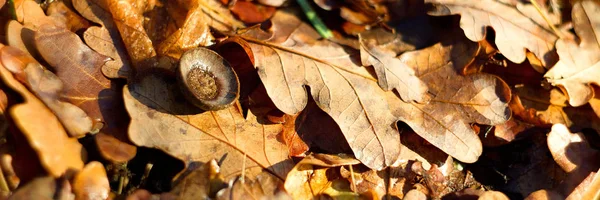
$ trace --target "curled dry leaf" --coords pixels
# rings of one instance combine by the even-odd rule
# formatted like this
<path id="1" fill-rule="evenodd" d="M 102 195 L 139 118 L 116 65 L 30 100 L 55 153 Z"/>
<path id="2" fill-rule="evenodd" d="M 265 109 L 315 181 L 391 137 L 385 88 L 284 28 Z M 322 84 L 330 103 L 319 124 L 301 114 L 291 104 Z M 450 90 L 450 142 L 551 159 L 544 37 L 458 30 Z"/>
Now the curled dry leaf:
<path id="1" fill-rule="evenodd" d="M 328 168 L 349 165 L 355 165 L 361 162 L 357 160 L 342 154 L 338 155 L 316 154 L 311 154 L 296 164 L 296 165 L 288 174 L 284 186 L 291 196 L 298 199 L 312 199 L 322 194 L 329 194 L 335 198 L 337 191 L 331 187 L 335 187 L 336 180 L 330 180 L 327 174 Z"/>
<path id="2" fill-rule="evenodd" d="M 136 71 L 144 71 L 140 69 L 153 67 L 157 65 L 156 52 L 152 42 L 145 30 L 143 26 L 143 17 L 129 1 L 109 0 L 106 7 L 110 12 L 114 21 L 114 23 L 119 31 L 128 53 L 130 60 Z"/>
<path id="3" fill-rule="evenodd" d="M 99 199 L 107 199 L 110 191 L 110 187 L 106 172 L 102 163 L 95 161 L 89 162 L 91 163 L 86 164 L 84 168 L 74 177 L 72 185 L 76 200 Z"/>
<path id="4" fill-rule="evenodd" d="M 455 31 L 450 37 L 432 46 L 419 51 L 407 52 L 401 55 L 399 59 L 415 70 L 417 76 L 426 83 L 432 96 L 431 101 L 427 104 L 406 103 L 401 101 L 393 94 L 388 94 L 387 100 L 394 115 L 407 124 L 418 134 L 429 142 L 445 152 L 463 162 L 475 162 L 482 151 L 481 143 L 475 131 L 470 127 L 470 123 L 494 125 L 502 124 L 510 118 L 511 114 L 508 104 L 511 95 L 508 86 L 500 79 L 494 76 L 482 73 L 462 76 L 457 73 L 467 64 L 472 62 L 479 49 L 477 44 L 469 41 Z"/>
<path id="5" fill-rule="evenodd" d="M 374 67 L 377 77 L 378 83 L 381 88 L 387 91 L 394 89 L 400 96 L 403 100 L 408 102 L 413 101 L 424 103 L 429 101 L 430 97 L 427 93 L 427 85 L 415 75 L 415 71 L 397 58 L 396 57 L 396 53 L 393 51 L 377 45 L 374 40 L 367 40 L 361 37 L 360 38 L 360 52 L 362 65 Z"/>
<path id="6" fill-rule="evenodd" d="M 557 60 L 554 50 L 554 43 L 558 38 L 552 31 L 541 26 L 517 10 L 517 8 L 496 0 L 426 0 L 426 2 L 434 4 L 434 9 L 428 13 L 432 15 L 444 15 L 461 14 L 461 27 L 468 38 L 473 41 L 480 41 L 485 40 L 486 34 L 486 27 L 491 26 L 495 31 L 495 43 L 501 53 L 512 62 L 519 63 L 523 62 L 526 57 L 526 49 L 534 53 L 537 58 L 541 60 L 542 64 L 547 68 L 553 65 Z"/>
<path id="7" fill-rule="evenodd" d="M 42 56 L 54 69 L 59 79 L 65 83 L 64 87 L 60 93 L 60 98 L 76 105 L 82 109 L 94 120 L 93 125 L 88 132 L 97 133 L 99 131 L 103 134 L 107 134 L 100 137 L 113 137 L 117 139 L 102 140 L 97 141 L 101 155 L 114 162 L 125 162 L 133 158 L 136 153 L 136 147 L 126 143 L 127 139 L 125 134 L 127 125 L 127 119 L 123 110 L 120 87 L 108 79 L 102 74 L 101 69 L 108 57 L 97 53 L 84 44 L 77 35 L 64 28 L 53 26 L 42 26 L 36 33 L 35 41 L 37 48 Z M 77 134 L 81 136 L 87 132 Z M 106 143 L 110 140 L 113 142 Z"/>
<path id="8" fill-rule="evenodd" d="M 600 87 L 600 45 L 598 42 L 600 39 L 600 20 L 597 16 L 600 12 L 600 2 L 587 0 L 588 1 L 579 1 L 573 5 L 572 17 L 574 29 L 581 41 L 578 45 L 574 40 L 561 39 L 556 42 L 556 48 L 560 58 L 559 62 L 544 75 L 551 84 L 561 87 L 568 95 L 570 105 L 577 107 L 585 104 L 594 97 L 594 91 L 593 86 Z"/>
<path id="9" fill-rule="evenodd" d="M 220 1 L 216 0 L 178 0 L 177 2 L 183 7 L 192 10 L 198 9 L 201 10 L 204 16 L 204 23 L 213 28 L 217 30 L 222 32 L 226 32 L 234 30 L 245 27 L 243 23 L 235 19 L 235 18 L 231 13 Z"/>
<path id="10" fill-rule="evenodd" d="M 9 108 L 9 113 L 13 120 L 16 126 L 23 134 L 31 146 L 37 154 L 43 167 L 47 170 L 49 174 L 55 177 L 59 177 L 69 170 L 78 170 L 83 168 L 83 159 L 86 153 L 79 142 L 74 138 L 69 138 L 63 127 L 55 115 L 38 99 L 16 80 L 8 70 L 2 66 L 0 72 L 4 84 L 21 95 L 24 101 L 23 103 L 15 105 Z M 31 69 L 37 66 L 30 64 L 25 70 Z"/>
<path id="11" fill-rule="evenodd" d="M 283 129 L 281 124 L 268 125 L 260 124 L 252 113 L 248 113 L 247 120 L 243 117 L 238 107 L 232 106 L 226 109 L 217 111 L 203 112 L 187 102 L 177 87 L 175 80 L 162 77 L 155 73 L 142 76 L 132 82 L 124 89 L 123 94 L 126 108 L 132 119 L 129 129 L 129 136 L 133 143 L 139 146 L 154 147 L 162 150 L 186 162 L 195 161 L 207 162 L 213 159 L 221 160 L 221 173 L 228 178 L 241 173 L 244 169 L 242 164 L 245 159 L 245 169 L 247 174 L 252 174 L 265 168 L 282 178 L 292 168 L 292 164 L 288 157 L 287 148 L 277 140 L 277 136 Z"/>
<path id="12" fill-rule="evenodd" d="M 112 16 L 107 7 L 107 1 L 77 0 L 72 2 L 74 7 L 82 16 L 91 21 L 103 25 L 100 27 L 93 26 L 89 28 L 84 32 L 83 37 L 87 45 L 99 53 L 112 58 L 112 60 L 106 62 L 102 69 L 103 74 L 109 78 L 127 78 L 131 72 L 130 61 L 122 39 L 113 21 Z"/>

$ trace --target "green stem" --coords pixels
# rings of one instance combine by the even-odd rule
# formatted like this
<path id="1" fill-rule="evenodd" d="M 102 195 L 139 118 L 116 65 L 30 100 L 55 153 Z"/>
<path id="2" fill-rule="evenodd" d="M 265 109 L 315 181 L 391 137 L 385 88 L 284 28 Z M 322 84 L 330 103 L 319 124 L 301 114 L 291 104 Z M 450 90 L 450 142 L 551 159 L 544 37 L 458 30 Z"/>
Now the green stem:
<path id="1" fill-rule="evenodd" d="M 9 11 L 13 20 L 17 20 L 16 12 L 16 8 L 14 2 L 14 0 L 8 0 L 6 3 L 8 4 L 5 6 L 9 6 Z"/>
<path id="2" fill-rule="evenodd" d="M 315 11 L 312 7 L 307 1 L 308 0 L 297 0 L 298 3 L 309 20 L 313 26 L 317 31 L 323 38 L 328 39 L 333 37 L 332 33 L 323 22 L 317 15 Z"/>

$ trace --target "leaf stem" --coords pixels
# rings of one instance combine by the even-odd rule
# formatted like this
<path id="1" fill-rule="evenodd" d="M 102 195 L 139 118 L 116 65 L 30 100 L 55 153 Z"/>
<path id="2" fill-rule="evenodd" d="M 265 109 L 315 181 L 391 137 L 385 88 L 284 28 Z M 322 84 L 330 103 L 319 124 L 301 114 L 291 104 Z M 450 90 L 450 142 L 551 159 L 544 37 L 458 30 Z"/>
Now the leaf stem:
<path id="1" fill-rule="evenodd" d="M 535 8 L 538 12 L 543 18 L 545 21 L 555 33 L 559 38 L 564 38 L 564 37 L 550 21 L 547 17 L 545 13 L 543 12 L 542 11 L 539 5 L 536 0 L 530 0 L 530 1 Z"/>
<path id="2" fill-rule="evenodd" d="M 327 27 L 323 22 L 318 16 L 315 11 L 312 7 L 307 1 L 308 0 L 297 0 L 298 3 L 309 20 L 313 26 L 317 31 L 323 38 L 328 39 L 333 37 L 331 30 L 327 28 Z"/>

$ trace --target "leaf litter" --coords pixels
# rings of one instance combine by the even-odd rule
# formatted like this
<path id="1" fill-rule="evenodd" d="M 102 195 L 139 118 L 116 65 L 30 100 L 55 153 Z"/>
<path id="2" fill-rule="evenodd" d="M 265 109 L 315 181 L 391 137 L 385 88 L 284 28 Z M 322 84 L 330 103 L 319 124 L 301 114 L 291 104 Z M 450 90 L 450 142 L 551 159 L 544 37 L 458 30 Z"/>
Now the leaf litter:
<path id="1" fill-rule="evenodd" d="M 439 0 L 383 2 L 377 1 L 230 1 L 202 0 L 152 1 L 130 0 L 61 0 L 51 1 L 12 0 L 0 1 L 3 38 L 0 47 L 1 102 L 0 139 L 0 194 L 2 199 L 260 199 L 468 199 L 592 199 L 600 196 L 599 154 L 600 142 L 600 78 L 598 37 L 600 2 L 593 0 L 569 1 Z M 181 88 L 191 89 L 177 76 L 180 59 L 184 53 L 200 49 L 213 55 L 190 62 L 195 70 L 204 74 L 197 83 L 215 82 L 208 100 L 218 96 L 233 96 L 235 101 L 204 110 L 193 102 Z M 210 59 L 223 63 L 219 67 L 208 65 L 201 59 Z"/>

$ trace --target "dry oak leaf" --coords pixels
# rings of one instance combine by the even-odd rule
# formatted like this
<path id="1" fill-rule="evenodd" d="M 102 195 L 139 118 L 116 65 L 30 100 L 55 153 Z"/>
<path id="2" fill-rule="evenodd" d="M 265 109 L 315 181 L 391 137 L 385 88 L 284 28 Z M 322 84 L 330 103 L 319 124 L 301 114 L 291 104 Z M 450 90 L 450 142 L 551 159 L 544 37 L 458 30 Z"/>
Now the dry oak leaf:
<path id="1" fill-rule="evenodd" d="M 549 150 L 557 164 L 564 170 L 569 173 L 565 180 L 561 184 L 558 189 L 561 194 L 567 197 L 566 199 L 582 199 L 587 188 L 596 174 L 600 165 L 600 160 L 596 159 L 600 156 L 600 151 L 597 150 L 591 147 L 583 133 L 571 133 L 569 129 L 563 124 L 554 124 L 548 136 L 547 141 Z"/>
<path id="2" fill-rule="evenodd" d="M 97 200 L 106 199 L 109 197 L 110 189 L 109 181 L 103 164 L 97 161 L 93 161 L 85 165 L 85 166 L 81 171 L 76 174 L 72 182 L 72 189 L 76 200 L 99 199 Z"/>
<path id="3" fill-rule="evenodd" d="M 272 19 L 273 26 L 268 32 L 261 30 L 257 27 L 246 30 L 239 36 L 249 43 L 241 46 L 249 45 L 251 52 L 250 56 L 267 91 L 277 108 L 285 113 L 293 115 L 303 110 L 307 106 L 308 96 L 305 86 L 309 86 L 311 95 L 319 107 L 334 119 L 337 123 L 357 158 L 370 168 L 381 169 L 396 162 L 400 153 L 400 142 L 399 135 L 394 126 L 397 120 L 391 113 L 385 100 L 385 92 L 377 84 L 375 78 L 371 76 L 367 69 L 359 65 L 358 52 L 324 40 L 318 41 L 311 38 L 318 38 L 318 33 L 305 23 L 299 20 L 295 15 L 278 10 Z"/>
<path id="4" fill-rule="evenodd" d="M 432 15 L 446 15 L 461 14 L 461 27 L 468 38 L 473 41 L 480 41 L 485 40 L 486 34 L 486 27 L 491 26 L 495 31 L 495 43 L 501 53 L 512 62 L 519 63 L 523 62 L 526 57 L 526 50 L 531 51 L 541 61 L 544 66 L 549 67 L 553 65 L 557 60 L 554 50 L 554 44 L 558 37 L 550 30 L 539 25 L 522 13 L 515 7 L 509 5 L 498 0 L 426 0 L 425 2 L 434 4 L 434 9 L 428 13 Z"/>
<path id="5" fill-rule="evenodd" d="M 600 86 L 600 2 L 596 1 L 579 1 L 573 5 L 572 17 L 574 29 L 581 41 L 578 45 L 574 40 L 561 39 L 556 42 L 556 48 L 560 58 L 559 62 L 544 75 L 551 84 L 559 86 L 568 94 L 570 105 L 577 107 L 585 104 L 594 97 L 594 92 L 593 85 Z"/>
<path id="6" fill-rule="evenodd" d="M 120 33 L 120 35 L 127 50 L 131 63 L 134 67 L 134 71 L 143 71 L 142 68 L 150 68 L 156 66 L 157 64 L 156 52 L 153 43 L 143 27 L 144 17 L 129 1 L 123 0 L 106 0 L 106 6 L 111 14 L 115 25 Z"/>
<path id="7" fill-rule="evenodd" d="M 87 45 L 99 53 L 112 58 L 112 60 L 106 62 L 102 69 L 103 74 L 109 78 L 127 78 L 131 72 L 130 61 L 122 39 L 115 25 L 110 12 L 107 7 L 107 1 L 80 0 L 72 1 L 74 7 L 82 16 L 91 21 L 101 25 L 100 27 L 94 26 L 90 27 L 83 33 L 83 37 Z"/>
<path id="8" fill-rule="evenodd" d="M 544 126 L 549 127 L 553 124 L 561 123 L 575 130 L 580 130 L 584 128 L 591 128 L 599 132 L 600 132 L 600 117 L 595 113 L 593 109 L 586 105 L 578 107 L 573 107 L 568 104 L 568 97 L 563 94 L 558 88 L 554 88 L 548 91 L 539 86 L 525 85 L 526 86 L 513 89 L 518 100 L 517 105 L 512 107 L 513 111 L 517 117 L 526 122 L 539 126 Z"/>
<path id="9" fill-rule="evenodd" d="M 1 56 L 2 64 L 11 72 L 12 72 L 19 81 L 30 89 L 59 119 L 69 134 L 74 137 L 82 136 L 89 132 L 92 128 L 92 119 L 79 107 L 63 100 L 59 96 L 63 88 L 63 84 L 56 75 L 46 69 L 29 56 L 17 49 L 8 46 L 1 49 Z"/>
<path id="10" fill-rule="evenodd" d="M 396 53 L 393 51 L 377 45 L 374 40 L 367 40 L 359 36 L 361 61 L 364 66 L 373 66 L 374 69 L 377 76 L 378 83 L 381 88 L 387 91 L 395 89 L 404 101 L 428 102 L 430 98 L 427 93 L 427 85 L 416 76 L 414 70 L 410 67 L 403 63 L 396 57 Z"/>
<path id="11" fill-rule="evenodd" d="M 497 125 L 505 122 L 512 116 L 507 104 L 511 97 L 509 86 L 499 78 L 488 74 L 480 73 L 463 76 L 459 74 L 463 67 L 472 62 L 477 54 L 481 49 L 479 45 L 468 40 L 460 32 L 455 32 L 441 42 L 422 50 L 407 52 L 401 55 L 399 59 L 415 70 L 417 76 L 426 83 L 432 98 L 430 102 L 426 104 L 407 103 L 399 100 L 396 95 L 388 93 L 387 100 L 394 115 L 407 124 L 419 135 L 432 144 L 453 157 L 463 162 L 471 163 L 476 161 L 482 152 L 482 145 L 476 133 L 469 124 L 474 123 L 492 125 Z"/>
<path id="12" fill-rule="evenodd" d="M 230 181 L 228 187 L 218 192 L 216 198 L 218 200 L 234 200 L 257 199 L 289 200 L 292 200 L 292 197 L 283 190 L 283 182 L 279 179 L 273 175 L 267 172 L 263 172 L 257 176 L 254 180 L 248 179 L 244 177 L 239 177 L 234 179 Z"/>
<path id="13" fill-rule="evenodd" d="M 8 111 L 16 126 L 23 134 L 38 156 L 43 167 L 52 177 L 59 177 L 69 170 L 78 170 L 82 169 L 84 164 L 82 160 L 86 153 L 81 144 L 74 138 L 69 138 L 62 125 L 54 114 L 36 97 L 23 86 L 4 66 L 0 66 L 0 75 L 5 85 L 20 94 L 23 99 L 23 103 L 12 106 Z M 26 69 L 34 67 L 31 63 Z"/>
<path id="14" fill-rule="evenodd" d="M 296 164 L 296 165 L 287 176 L 284 186 L 291 196 L 297 199 L 313 199 L 322 194 L 328 194 L 333 197 L 335 197 L 337 192 L 334 188 L 336 180 L 331 180 L 327 175 L 327 170 L 334 167 L 349 165 L 355 165 L 360 163 L 359 161 L 344 154 L 335 155 L 319 154 L 311 154 L 306 157 Z"/>
<path id="15" fill-rule="evenodd" d="M 187 15 L 182 25 L 173 33 L 160 43 L 157 49 L 159 55 L 165 55 L 177 59 L 179 59 L 184 52 L 193 48 L 200 46 L 209 46 L 213 44 L 215 39 L 211 33 L 206 18 L 208 17 L 201 6 L 202 5 L 196 5 L 187 11 Z"/>
<path id="16" fill-rule="evenodd" d="M 129 127 L 129 136 L 132 142 L 139 146 L 158 148 L 188 163 L 194 161 L 207 162 L 213 159 L 221 160 L 221 172 L 227 179 L 243 172 L 241 163 L 246 159 L 246 175 L 256 173 L 265 168 L 283 179 L 287 173 L 293 166 L 292 162 L 289 158 L 286 146 L 277 140 L 277 136 L 283 129 L 281 124 L 267 125 L 258 123 L 256 118 L 250 111 L 246 120 L 242 115 L 239 108 L 234 106 L 219 111 L 205 112 L 188 103 L 182 95 L 174 80 L 159 76 L 159 74 L 145 74 L 138 77 L 123 90 L 126 109 L 131 117 L 131 123 Z"/>
<path id="17" fill-rule="evenodd" d="M 219 172 L 220 168 L 215 160 L 210 160 L 210 161 L 200 166 L 199 168 L 195 169 L 174 186 L 174 187 L 169 193 L 176 196 L 180 199 L 208 199 L 212 197 L 220 190 L 227 187 L 226 183 L 222 176 Z"/>
<path id="18" fill-rule="evenodd" d="M 35 32 L 35 42 L 38 50 L 44 59 L 52 66 L 60 80 L 64 83 L 64 87 L 60 94 L 60 98 L 76 105 L 82 109 L 94 120 L 94 124 L 91 130 L 94 133 L 106 134 L 100 137 L 113 137 L 117 138 L 108 143 L 98 140 L 97 141 L 101 155 L 114 162 L 125 162 L 133 158 L 137 152 L 136 147 L 126 143 L 127 139 L 126 133 L 127 124 L 127 120 L 122 101 L 120 86 L 106 78 L 102 73 L 101 68 L 108 59 L 108 57 L 97 53 L 84 44 L 78 36 L 64 28 L 53 26 L 42 26 Z"/>

